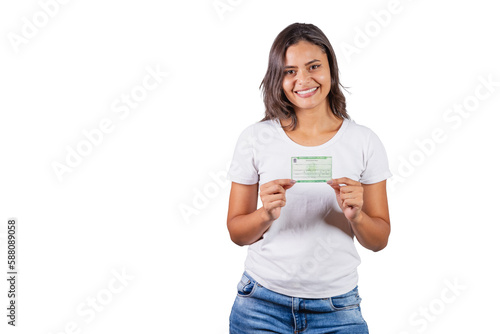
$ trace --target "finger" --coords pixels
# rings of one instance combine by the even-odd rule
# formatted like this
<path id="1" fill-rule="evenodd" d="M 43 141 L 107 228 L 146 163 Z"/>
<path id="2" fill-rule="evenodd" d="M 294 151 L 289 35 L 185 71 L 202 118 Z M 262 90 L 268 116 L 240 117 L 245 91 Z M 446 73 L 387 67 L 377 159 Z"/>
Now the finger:
<path id="1" fill-rule="evenodd" d="M 346 186 L 346 184 L 340 183 L 336 181 L 333 180 L 335 179 L 331 179 L 326 182 L 326 183 L 330 185 L 333 188 L 339 189 L 341 187 Z"/>
<path id="2" fill-rule="evenodd" d="M 278 179 L 274 181 L 278 184 L 284 188 L 285 190 L 291 188 L 296 182 L 295 180 L 291 179 Z"/>
<path id="3" fill-rule="evenodd" d="M 327 181 L 327 183 L 333 186 L 335 185 L 338 186 L 342 184 L 347 185 L 361 185 L 361 183 L 357 181 L 355 181 L 351 179 L 346 177 L 341 177 L 343 178 L 330 179 L 332 180 Z"/>
<path id="4" fill-rule="evenodd" d="M 347 186 L 344 184 L 332 184 L 332 182 L 334 181 L 330 180 L 326 182 L 328 183 L 326 184 L 328 184 L 334 189 L 339 190 Z"/>
<path id="5" fill-rule="evenodd" d="M 296 181 L 291 179 L 276 179 L 263 184 L 262 187 L 262 188 L 271 187 L 275 185 L 286 186 L 286 185 L 295 184 Z"/>
<path id="6" fill-rule="evenodd" d="M 358 195 L 358 194 L 351 192 L 349 193 L 341 193 L 340 198 L 344 200 L 349 199 L 355 199 L 359 198 Z"/>
<path id="7" fill-rule="evenodd" d="M 283 191 L 290 188 L 297 182 L 295 180 L 289 179 L 278 179 L 269 182 L 265 184 L 261 187 L 261 191 L 265 191 L 269 193 L 285 192 Z"/>
<path id="8" fill-rule="evenodd" d="M 360 204 L 358 200 L 354 199 L 345 199 L 343 202 L 343 206 L 346 207 L 348 206 L 353 207 L 360 207 Z"/>
<path id="9" fill-rule="evenodd" d="M 265 195 L 278 194 L 285 194 L 285 189 L 283 186 L 276 184 L 272 184 L 262 191 L 260 192 Z"/>
<path id="10" fill-rule="evenodd" d="M 280 207 L 284 207 L 286 204 L 287 203 L 283 200 L 279 200 L 271 202 L 270 202 L 266 208 L 269 211 L 275 208 Z"/>
<path id="11" fill-rule="evenodd" d="M 282 186 L 291 185 L 295 184 L 296 181 L 291 179 L 277 179 L 273 181 L 270 181 L 274 183 L 274 184 L 278 184 Z"/>
<path id="12" fill-rule="evenodd" d="M 361 194 L 363 189 L 358 186 L 341 186 L 343 187 L 338 187 L 342 193 L 357 193 Z"/>
<path id="13" fill-rule="evenodd" d="M 270 195 L 262 196 L 262 201 L 266 203 L 270 203 L 279 200 L 285 200 L 286 202 L 285 196 L 282 194 L 272 194 Z"/>

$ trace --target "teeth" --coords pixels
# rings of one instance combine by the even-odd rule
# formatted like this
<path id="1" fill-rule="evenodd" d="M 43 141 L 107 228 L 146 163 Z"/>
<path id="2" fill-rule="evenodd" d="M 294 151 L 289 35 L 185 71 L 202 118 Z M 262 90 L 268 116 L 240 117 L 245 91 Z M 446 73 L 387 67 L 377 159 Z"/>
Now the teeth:
<path id="1" fill-rule="evenodd" d="M 318 88 L 316 87 L 305 91 L 303 91 L 298 92 L 296 93 L 302 95 L 310 93 L 316 90 Z"/>

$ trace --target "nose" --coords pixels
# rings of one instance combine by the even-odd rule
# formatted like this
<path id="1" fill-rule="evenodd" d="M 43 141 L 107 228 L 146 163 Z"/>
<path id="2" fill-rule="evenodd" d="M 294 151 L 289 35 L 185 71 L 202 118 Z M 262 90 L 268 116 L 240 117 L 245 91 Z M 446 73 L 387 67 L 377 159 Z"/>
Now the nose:
<path id="1" fill-rule="evenodd" d="M 308 83 L 310 79 L 310 73 L 307 71 L 303 70 L 299 70 L 296 77 L 297 83 L 299 85 L 304 85 Z"/>

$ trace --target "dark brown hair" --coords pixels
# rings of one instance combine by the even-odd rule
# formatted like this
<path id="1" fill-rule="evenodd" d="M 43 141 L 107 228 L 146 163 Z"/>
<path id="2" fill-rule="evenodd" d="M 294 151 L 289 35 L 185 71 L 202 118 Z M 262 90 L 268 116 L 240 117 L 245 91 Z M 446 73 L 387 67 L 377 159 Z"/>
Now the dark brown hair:
<path id="1" fill-rule="evenodd" d="M 331 79 L 331 89 L 328 95 L 329 105 L 334 115 L 340 118 L 344 118 L 351 119 L 347 113 L 345 98 L 340 88 L 346 88 L 339 83 L 338 67 L 336 57 L 333 49 L 328 39 L 325 35 L 319 28 L 312 24 L 299 23 L 295 23 L 290 25 L 280 32 L 274 41 L 270 51 L 267 71 L 260 87 L 262 91 L 265 108 L 265 116 L 261 121 L 279 118 L 292 119 L 290 124 L 291 130 L 295 129 L 298 120 L 294 110 L 293 105 L 286 96 L 283 90 L 282 85 L 284 74 L 285 58 L 287 50 L 290 46 L 294 45 L 301 41 L 307 41 L 320 47 L 327 55 L 330 69 Z"/>

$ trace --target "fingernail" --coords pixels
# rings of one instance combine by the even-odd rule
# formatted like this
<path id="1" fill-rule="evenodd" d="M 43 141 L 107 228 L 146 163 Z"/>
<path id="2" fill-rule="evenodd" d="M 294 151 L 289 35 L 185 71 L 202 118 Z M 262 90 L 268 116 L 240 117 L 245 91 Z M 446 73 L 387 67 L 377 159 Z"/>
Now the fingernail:
<path id="1" fill-rule="evenodd" d="M 296 180 L 291 180 L 291 183 L 294 184 L 296 183 Z"/>
<path id="2" fill-rule="evenodd" d="M 333 180 L 329 180 L 325 183 L 330 184 L 334 183 L 333 182 Z"/>

